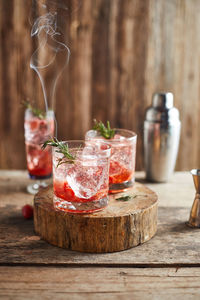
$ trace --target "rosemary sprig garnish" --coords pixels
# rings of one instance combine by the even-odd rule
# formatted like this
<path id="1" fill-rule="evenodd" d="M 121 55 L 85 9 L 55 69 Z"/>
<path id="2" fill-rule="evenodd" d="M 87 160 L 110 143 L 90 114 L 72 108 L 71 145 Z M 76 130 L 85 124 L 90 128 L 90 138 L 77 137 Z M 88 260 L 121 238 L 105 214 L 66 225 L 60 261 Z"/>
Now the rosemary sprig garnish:
<path id="1" fill-rule="evenodd" d="M 124 196 L 114 199 L 118 201 L 123 201 L 124 202 L 129 201 L 132 197 L 129 195 L 125 196 Z"/>
<path id="2" fill-rule="evenodd" d="M 134 194 L 136 195 L 133 194 L 131 195 L 125 195 L 118 198 L 115 198 L 115 200 L 120 201 L 124 201 L 122 202 L 129 201 L 131 199 L 133 199 L 137 197 L 149 197 L 147 195 L 143 194 Z"/>
<path id="3" fill-rule="evenodd" d="M 42 146 L 42 149 L 45 149 L 48 145 L 57 148 L 56 152 L 59 153 L 63 154 L 63 157 L 59 158 L 58 161 L 57 167 L 62 164 L 65 163 L 73 164 L 75 161 L 76 157 L 72 155 L 69 151 L 69 149 L 68 144 L 64 144 L 63 142 L 59 142 L 56 137 L 51 139 L 46 141 L 45 142 Z"/>
<path id="4" fill-rule="evenodd" d="M 32 114 L 40 119 L 44 119 L 46 117 L 46 113 L 38 108 L 32 106 L 29 101 L 23 101 L 22 103 L 26 108 L 31 110 Z"/>
<path id="5" fill-rule="evenodd" d="M 107 128 L 102 121 L 98 122 L 95 119 L 94 122 L 95 123 L 93 127 L 94 130 L 98 131 L 101 135 L 102 136 L 107 139 L 109 139 L 113 138 L 115 134 L 115 130 L 110 128 L 110 123 L 111 122 L 107 121 Z"/>

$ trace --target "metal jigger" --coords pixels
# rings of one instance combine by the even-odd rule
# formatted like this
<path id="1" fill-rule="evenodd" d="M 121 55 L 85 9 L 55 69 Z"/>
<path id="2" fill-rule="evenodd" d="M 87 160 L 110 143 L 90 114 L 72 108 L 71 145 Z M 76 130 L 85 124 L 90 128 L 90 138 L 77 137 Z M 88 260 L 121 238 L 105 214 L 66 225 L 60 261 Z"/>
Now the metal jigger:
<path id="1" fill-rule="evenodd" d="M 188 224 L 189 226 L 194 227 L 200 228 L 200 169 L 193 169 L 192 171 L 191 169 L 191 174 L 192 174 L 196 191 L 196 195 L 191 209 L 190 216 Z"/>

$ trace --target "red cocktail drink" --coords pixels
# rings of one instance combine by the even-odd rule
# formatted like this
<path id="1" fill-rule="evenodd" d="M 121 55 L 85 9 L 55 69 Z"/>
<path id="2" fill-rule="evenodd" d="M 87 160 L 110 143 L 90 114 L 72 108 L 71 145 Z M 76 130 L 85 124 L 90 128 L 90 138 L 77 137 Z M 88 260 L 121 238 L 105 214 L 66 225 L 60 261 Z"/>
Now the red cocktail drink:
<path id="1" fill-rule="evenodd" d="M 113 138 L 107 139 L 103 138 L 97 130 L 91 130 L 86 133 L 86 140 L 92 141 L 96 142 L 103 141 L 111 145 L 111 153 L 109 175 L 109 192 L 112 193 L 123 191 L 129 187 L 133 186 L 135 178 L 135 165 L 136 149 L 137 135 L 133 132 L 128 130 L 120 129 L 114 129 L 115 131 Z"/>
<path id="2" fill-rule="evenodd" d="M 68 145 L 69 150 L 74 160 L 72 161 L 63 158 L 63 154 L 57 152 L 57 148 L 53 148 L 53 177 L 54 199 L 54 204 L 55 208 L 68 212 L 79 213 L 87 213 L 103 209 L 108 204 L 108 193 L 109 183 L 108 179 L 109 173 L 109 168 L 110 146 L 105 144 L 104 146 L 91 143 L 86 143 L 83 141 L 69 141 L 67 142 L 61 142 Z"/>
<path id="3" fill-rule="evenodd" d="M 51 147 L 48 147 L 44 150 L 41 149 L 41 146 L 44 142 L 46 140 L 53 136 L 54 132 L 54 111 L 47 111 L 46 117 L 42 118 L 33 115 L 33 113 L 28 108 L 25 113 L 25 122 L 24 126 L 25 130 L 25 140 L 26 150 L 27 166 L 29 173 L 30 178 L 38 180 L 43 179 L 50 178 L 52 173 L 52 151 Z M 37 191 L 31 191 L 31 187 L 28 192 L 34 193 Z"/>
<path id="4" fill-rule="evenodd" d="M 35 145 L 27 143 L 26 144 L 27 166 L 29 173 L 30 177 L 33 179 L 43 179 L 50 178 L 52 173 L 52 152 L 50 148 L 45 149 L 44 151 L 42 150 L 40 145 Z"/>

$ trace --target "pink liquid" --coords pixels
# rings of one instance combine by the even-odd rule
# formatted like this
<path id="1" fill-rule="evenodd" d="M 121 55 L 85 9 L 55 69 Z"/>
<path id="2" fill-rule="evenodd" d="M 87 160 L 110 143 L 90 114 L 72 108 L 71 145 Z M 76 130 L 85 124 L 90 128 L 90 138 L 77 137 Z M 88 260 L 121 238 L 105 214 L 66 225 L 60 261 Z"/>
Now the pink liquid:
<path id="1" fill-rule="evenodd" d="M 48 147 L 44 150 L 41 149 L 42 144 L 48 139 L 53 136 L 54 130 L 54 121 L 53 117 L 50 118 L 40 119 L 32 115 L 32 113 L 27 109 L 25 120 L 25 139 L 26 149 L 27 167 L 31 178 L 37 179 L 41 179 L 50 177 L 52 172 L 52 151 L 51 147 Z"/>
<path id="2" fill-rule="evenodd" d="M 40 145 L 36 145 L 28 143 L 26 143 L 27 166 L 30 176 L 37 178 L 48 177 L 50 177 L 52 172 L 52 157 L 51 148 L 47 148 L 44 150 L 42 150 Z"/>

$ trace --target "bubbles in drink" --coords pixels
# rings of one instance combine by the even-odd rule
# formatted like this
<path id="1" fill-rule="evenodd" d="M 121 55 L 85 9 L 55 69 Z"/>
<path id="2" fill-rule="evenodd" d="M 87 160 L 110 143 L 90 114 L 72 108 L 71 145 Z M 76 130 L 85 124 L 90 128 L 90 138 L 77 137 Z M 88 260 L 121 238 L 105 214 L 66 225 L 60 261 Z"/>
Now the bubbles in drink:
<path id="1" fill-rule="evenodd" d="M 76 157 L 75 161 L 71 163 L 64 162 L 58 166 L 58 161 L 63 155 L 54 151 L 54 157 L 53 161 L 54 171 L 54 192 L 56 196 L 62 199 L 73 202 L 83 202 L 94 201 L 102 198 L 106 196 L 108 192 L 108 174 L 109 172 L 108 155 L 104 157 L 101 152 L 104 151 L 92 146 L 88 145 L 80 150 L 79 148 L 73 149 L 69 149 L 71 154 Z"/>
<path id="2" fill-rule="evenodd" d="M 102 166 L 91 166 L 90 161 L 87 165 L 87 161 L 83 163 L 81 162 L 76 163 L 67 173 L 66 179 L 68 183 L 68 184 L 74 192 L 75 196 L 79 198 L 89 199 L 90 198 L 94 196 L 100 189 L 104 188 L 103 184 L 107 181 L 107 173 L 104 167 Z"/>
<path id="3" fill-rule="evenodd" d="M 95 143 L 99 143 L 103 141 L 111 145 L 110 169 L 109 170 L 109 183 L 113 185 L 114 184 L 121 184 L 126 182 L 130 182 L 134 176 L 135 165 L 136 145 L 136 135 L 132 132 L 121 129 L 116 129 L 116 132 L 113 138 L 107 139 L 101 136 L 101 134 L 95 130 L 91 130 L 86 133 L 86 141 L 94 141 Z"/>
<path id="4" fill-rule="evenodd" d="M 25 126 L 25 142 L 26 146 L 27 164 L 28 169 L 29 173 L 32 177 L 38 178 L 49 177 L 52 172 L 52 151 L 50 147 L 48 147 L 44 150 L 41 149 L 41 145 L 48 139 L 53 136 L 54 128 L 54 116 L 53 112 L 47 113 L 47 118 L 41 119 L 33 115 L 30 110 L 26 110 L 24 128 Z"/>

